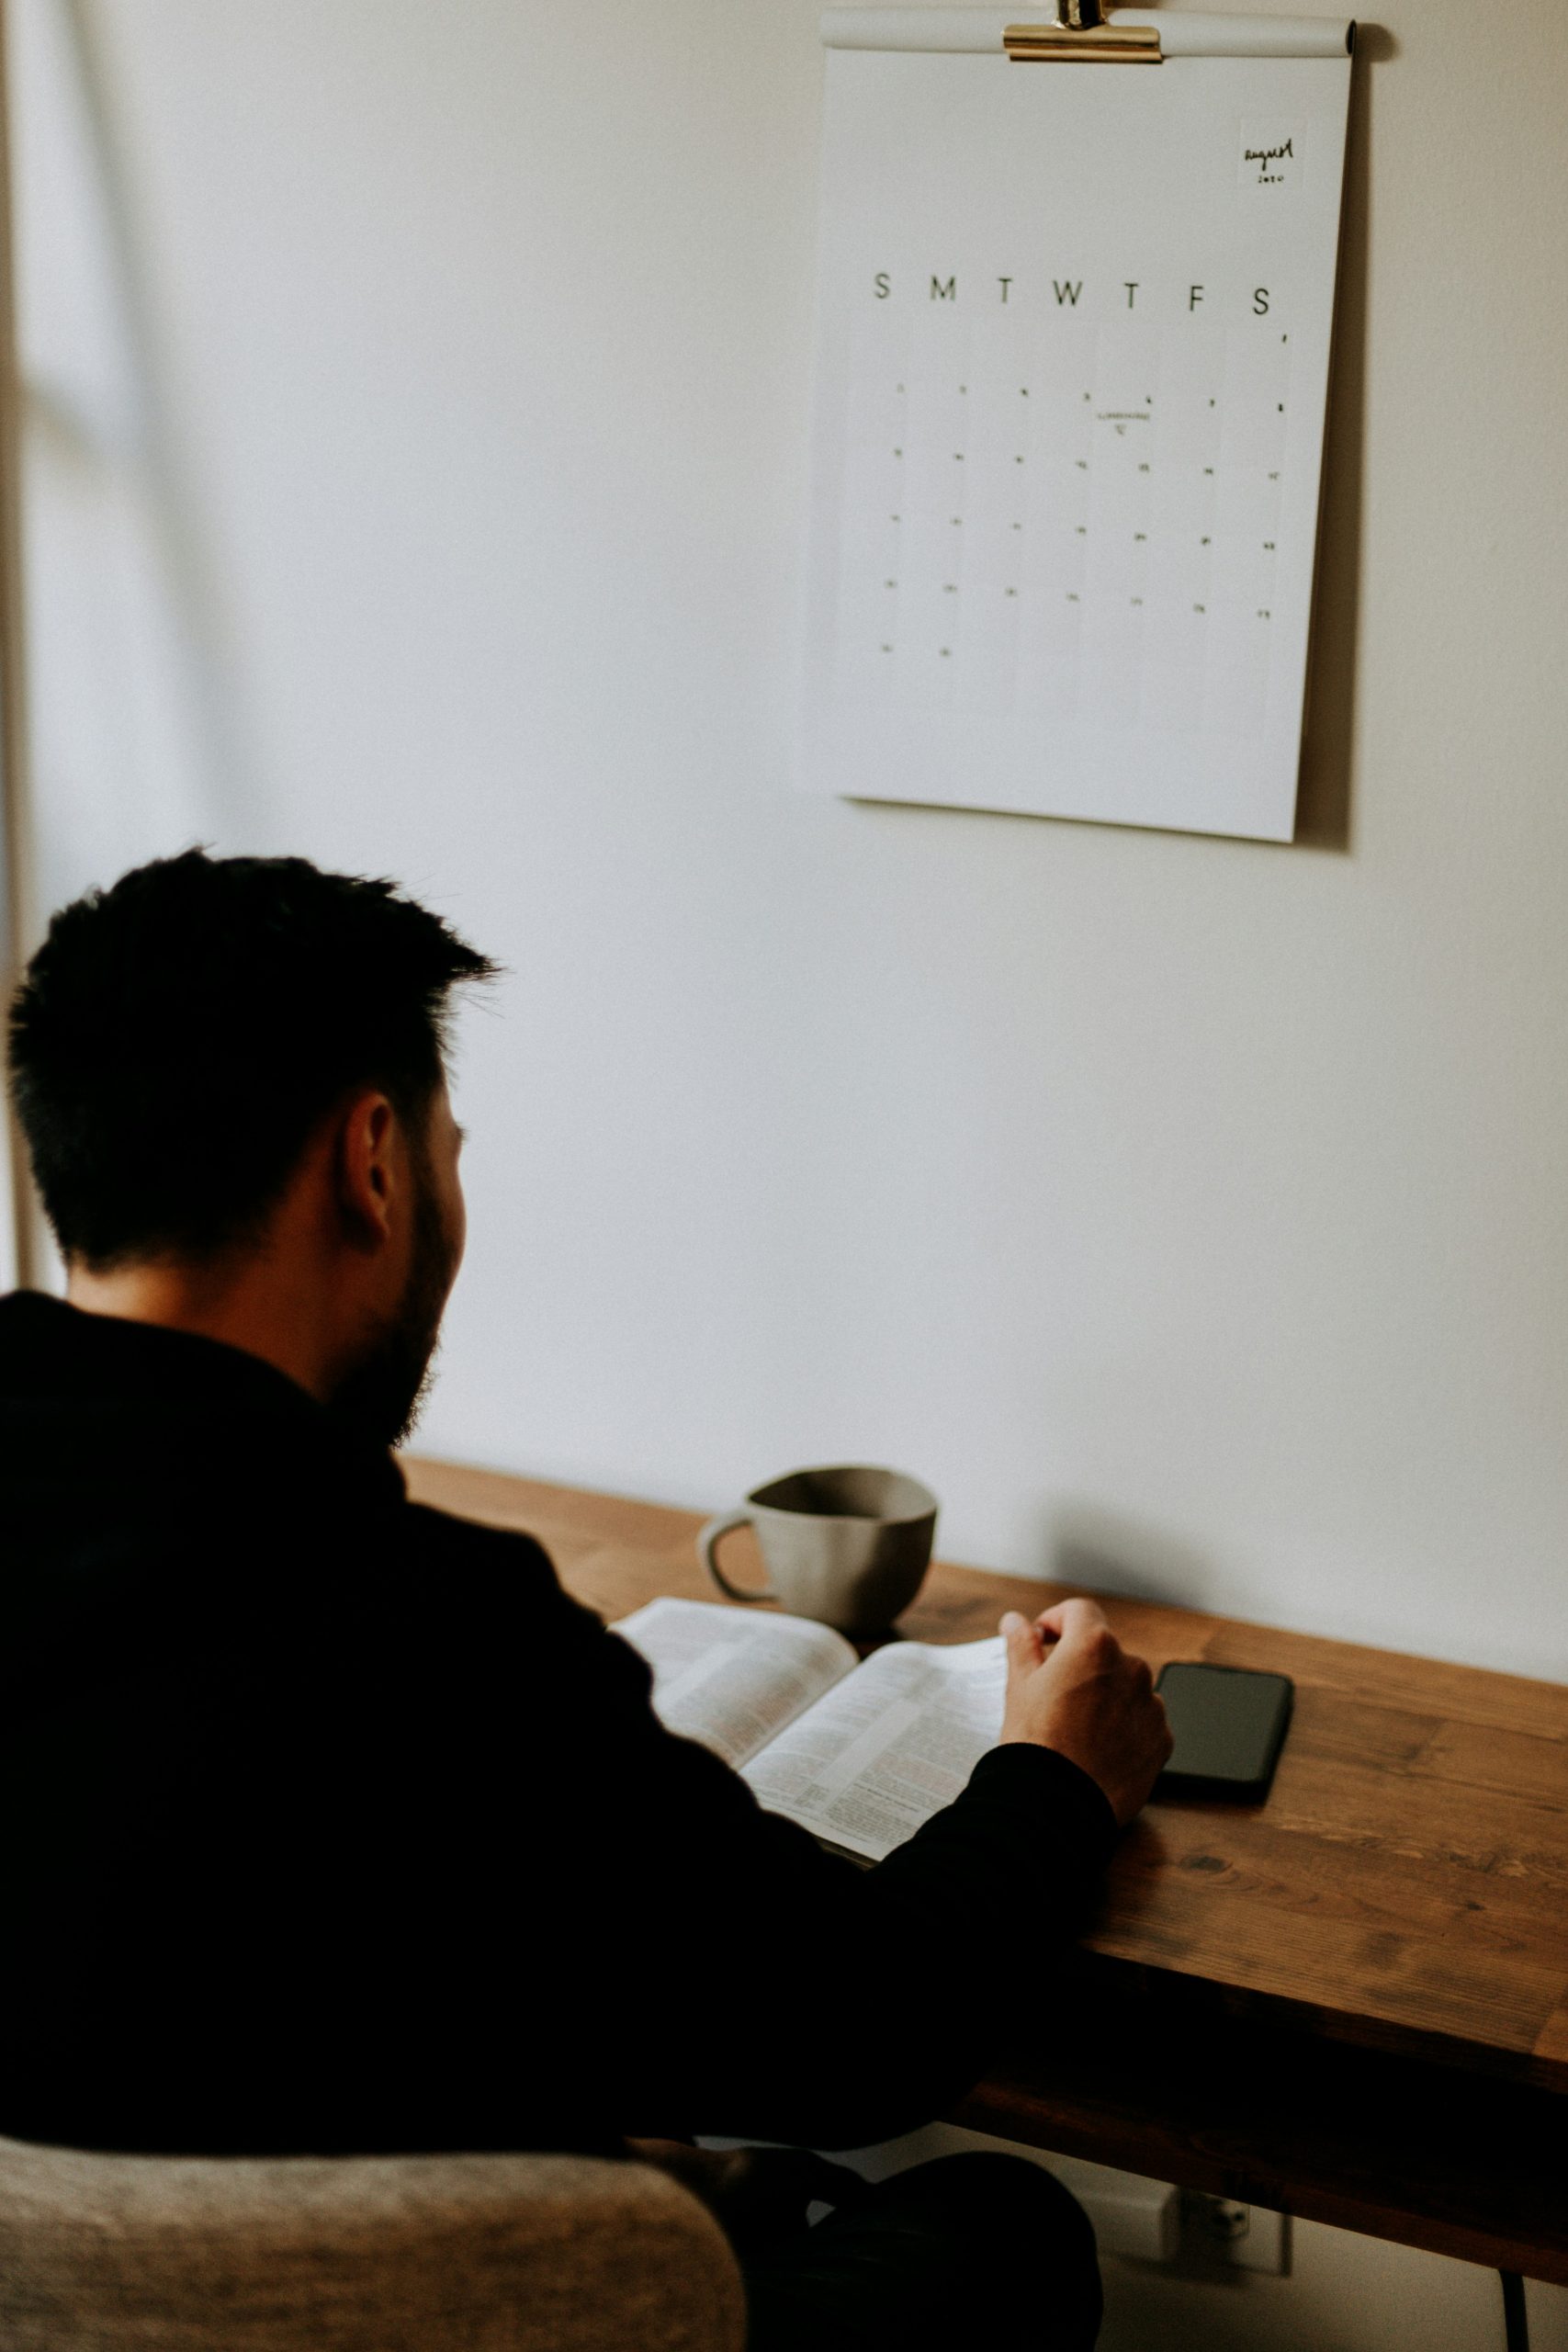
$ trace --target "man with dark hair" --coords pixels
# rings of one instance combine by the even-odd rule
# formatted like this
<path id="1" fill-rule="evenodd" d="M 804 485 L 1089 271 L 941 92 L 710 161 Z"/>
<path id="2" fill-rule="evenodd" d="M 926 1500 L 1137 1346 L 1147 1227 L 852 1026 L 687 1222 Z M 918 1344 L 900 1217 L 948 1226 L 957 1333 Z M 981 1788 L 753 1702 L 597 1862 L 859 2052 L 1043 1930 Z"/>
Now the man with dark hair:
<path id="1" fill-rule="evenodd" d="M 457 1145 L 443 1072 L 447 997 L 454 985 L 493 978 L 494 967 L 389 883 L 323 874 L 302 859 L 218 861 L 194 852 L 137 870 L 59 913 L 11 1008 L 9 1059 L 14 1098 L 40 1193 L 83 1307 L 216 1337 L 265 1356 L 383 1445 L 395 1445 L 412 1421 L 464 1241 Z M 371 1243 L 389 1217 L 392 1184 L 402 1185 L 412 1214 L 394 1268 Z"/>
<path id="2" fill-rule="evenodd" d="M 215 2154 L 545 2148 L 625 2152 L 629 2135 L 717 2133 L 851 2147 L 923 2121 L 976 2077 L 1005 2017 L 1047 2008 L 1041 1974 L 1168 1749 L 1160 1703 L 1089 1602 L 1007 1623 L 1011 1670 L 1001 1738 L 958 1800 L 883 1864 L 863 1872 L 769 1815 L 717 1758 L 659 1727 L 638 1657 L 564 1593 L 536 1544 L 410 1504 L 389 1450 L 411 1427 L 465 1240 L 458 1148 L 444 1069 L 449 997 L 493 967 L 394 887 L 281 861 L 190 854 L 144 867 L 57 915 L 10 1012 L 14 1101 L 68 1272 L 68 1303 L 25 1292 L 0 1301 L 0 1820 L 9 1900 L 0 1947 L 0 2132 L 86 2147 Z M 766 2167 L 663 2150 L 727 2211 L 747 2254 L 754 2346 L 844 2346 L 1092 2341 L 1099 2291 L 1082 2218 L 1042 2172 L 1014 2160 L 956 2159 L 854 2199 L 800 2160 L 789 2176 L 797 2209 L 813 2183 L 841 2199 L 818 2229 L 786 2226 Z"/>

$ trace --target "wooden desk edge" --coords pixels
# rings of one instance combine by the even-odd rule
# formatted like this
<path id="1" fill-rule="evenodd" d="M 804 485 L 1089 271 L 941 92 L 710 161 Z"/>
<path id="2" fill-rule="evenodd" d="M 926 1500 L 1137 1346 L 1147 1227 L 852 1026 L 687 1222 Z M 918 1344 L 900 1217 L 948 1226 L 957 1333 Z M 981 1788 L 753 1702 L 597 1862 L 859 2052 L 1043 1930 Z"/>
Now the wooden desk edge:
<path id="1" fill-rule="evenodd" d="M 412 1453 L 398 1456 L 412 1499 L 514 1531 L 536 1534 L 548 1546 L 547 1524 L 556 1533 L 592 1532 L 600 1546 L 612 1549 L 619 1543 L 652 1557 L 692 1554 L 694 1536 L 711 1512 L 602 1490 L 572 1487 Z M 1559 1682 L 1333 1637 L 1086 1585 L 991 1569 L 938 1556 L 931 1566 L 938 1581 L 955 1576 L 997 1587 L 1005 1607 L 1019 1594 L 1044 1599 L 1069 1593 L 1087 1593 L 1126 1613 L 1178 1616 L 1191 1631 L 1190 1653 L 1197 1656 L 1209 1635 L 1221 1629 L 1286 1643 L 1305 1652 L 1350 1653 L 1372 1663 L 1493 1681 L 1548 1698 L 1568 1734 L 1568 1688 Z M 914 1627 L 913 1638 L 941 1638 L 917 1630 L 932 1597 L 930 1585 L 901 1620 Z M 689 1555 L 682 1561 L 694 1592 L 717 1598 Z"/>
<path id="2" fill-rule="evenodd" d="M 1424 2204 L 1413 2192 L 1431 2159 L 1430 2133 L 1389 2147 L 1376 2181 L 1348 2190 L 1301 2152 L 1300 2136 L 1261 2109 L 1227 2147 L 1180 2112 L 1158 2112 L 1145 2085 L 1119 2100 L 1111 2083 L 1054 2086 L 998 2070 L 955 2109 L 951 2120 L 1051 2151 L 1122 2165 L 1158 2178 L 1560 2284 L 1568 2284 L 1568 2163 L 1542 2172 L 1526 2147 L 1512 2149 L 1518 2169 L 1503 2163 L 1497 2132 L 1537 2126 L 1562 2141 L 1556 2101 L 1568 2086 L 1568 2063 L 1411 2033 L 1371 2018 L 1206 1980 L 1200 1974 L 1080 1948 L 1075 1961 L 1095 1999 L 1131 2000 L 1170 2032 L 1173 2010 L 1210 2018 L 1233 2048 L 1232 2086 L 1270 2062 L 1247 2054 L 1265 2045 L 1401 2069 L 1426 2092 L 1438 2086 L 1460 2148 L 1470 2150 L 1472 2174 L 1497 2158 L 1523 2200 L 1517 2228 L 1480 2223 L 1455 2211 L 1452 2183 Z M 537 1535 L 557 1554 L 564 1582 L 631 1607 L 650 1597 L 643 1569 L 627 1577 L 626 1555 L 659 1567 L 660 1586 L 705 1592 L 691 1544 L 701 1513 L 417 1458 L 404 1463 L 414 1498 Z M 959 1608 L 929 1590 L 910 1614 L 918 1638 L 964 1638 L 972 1628 L 953 1629 Z M 972 1577 L 1002 1603 L 1054 1587 L 939 1562 L 939 1586 Z M 1233 1622 L 1184 1611 L 1197 1652 L 1208 1633 Z M 1404 1672 L 1423 1663 L 1398 1653 L 1364 1651 Z M 1146 1606 L 1108 1595 L 1113 1606 L 1134 1611 Z"/>
<path id="3" fill-rule="evenodd" d="M 1484 2267 L 1514 2270 L 1542 2282 L 1568 2286 L 1568 2170 L 1560 2158 L 1544 2177 L 1526 2147 L 1514 2151 L 1520 2188 L 1532 2195 L 1532 2210 L 1506 2229 L 1487 2226 L 1421 2200 L 1426 2147 L 1416 2140 L 1391 2153 L 1373 2182 L 1359 2174 L 1353 2188 L 1336 2182 L 1325 2167 L 1305 2161 L 1285 2129 L 1262 2137 L 1261 2147 L 1247 2147 L 1239 2132 L 1227 2146 L 1206 2147 L 1201 2131 L 1171 2118 L 1053 2095 L 1000 2072 L 988 2076 L 950 2111 L 947 2121 L 1053 2154 L 1113 2166 L 1179 2186 Z M 1477 2172 L 1488 2160 L 1461 2099 L 1453 2129 L 1472 2150 Z M 1538 2128 L 1561 2138 L 1554 2116 L 1542 2115 Z"/>

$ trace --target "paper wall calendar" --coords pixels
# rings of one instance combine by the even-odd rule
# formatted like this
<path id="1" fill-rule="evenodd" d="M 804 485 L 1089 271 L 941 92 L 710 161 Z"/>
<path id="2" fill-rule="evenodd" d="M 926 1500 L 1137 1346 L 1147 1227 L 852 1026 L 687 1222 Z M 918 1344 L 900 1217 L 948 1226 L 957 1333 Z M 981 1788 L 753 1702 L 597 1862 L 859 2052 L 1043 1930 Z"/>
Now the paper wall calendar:
<path id="1" fill-rule="evenodd" d="M 836 12 L 824 19 L 827 65 L 802 783 L 845 797 L 1010 810 L 1279 840 L 1292 837 L 1307 665 L 1350 66 L 1347 25 L 1120 12 L 1113 24 L 1157 26 L 1168 51 L 1156 66 L 1012 62 L 992 11 Z M 1199 49 L 1289 46 L 1315 54 L 1183 54 L 1181 27 Z"/>

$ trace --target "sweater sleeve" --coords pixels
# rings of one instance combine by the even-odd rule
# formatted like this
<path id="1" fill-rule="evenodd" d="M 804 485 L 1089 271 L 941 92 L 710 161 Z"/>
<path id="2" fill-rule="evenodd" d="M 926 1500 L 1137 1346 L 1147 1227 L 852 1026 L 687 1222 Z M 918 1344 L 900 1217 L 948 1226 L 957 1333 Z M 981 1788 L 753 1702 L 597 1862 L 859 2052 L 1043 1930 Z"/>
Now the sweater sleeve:
<path id="1" fill-rule="evenodd" d="M 1019 2009 L 1041 2001 L 1044 1973 L 1076 1931 L 1117 1830 L 1100 1788 L 1065 1757 L 1022 1745 L 988 1751 L 956 1800 L 872 1870 L 827 1852 L 800 1827 L 762 1811 L 741 1778 L 705 1749 L 662 1729 L 650 1706 L 651 1674 L 638 1654 L 569 1602 L 555 1653 L 558 1693 L 595 1747 L 590 1778 L 603 1792 L 595 1846 L 597 1877 L 615 1889 L 615 1933 L 637 1939 L 644 2009 L 660 2026 L 624 2048 L 625 2131 L 652 2134 L 676 2130 L 854 2147 L 927 2121 L 974 2083 Z"/>

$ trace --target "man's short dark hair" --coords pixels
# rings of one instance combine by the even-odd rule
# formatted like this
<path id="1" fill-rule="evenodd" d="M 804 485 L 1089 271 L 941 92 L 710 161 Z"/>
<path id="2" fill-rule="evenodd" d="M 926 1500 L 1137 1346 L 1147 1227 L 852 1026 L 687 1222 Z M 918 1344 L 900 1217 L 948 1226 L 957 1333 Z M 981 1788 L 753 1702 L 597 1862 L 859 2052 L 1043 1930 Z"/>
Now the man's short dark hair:
<path id="1" fill-rule="evenodd" d="M 323 872 L 302 858 L 216 858 L 194 850 L 131 870 L 107 891 L 93 890 L 55 915 L 10 1008 L 8 1060 L 14 1099 L 45 1207 L 63 1253 L 96 1269 L 159 1256 L 209 1257 L 256 1230 L 280 1195 L 319 1122 L 357 1086 L 378 1086 L 417 1124 L 445 1071 L 448 992 L 457 982 L 493 978 L 496 967 L 390 882 Z"/>

